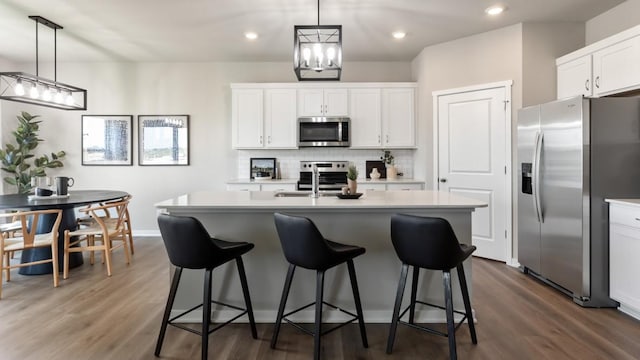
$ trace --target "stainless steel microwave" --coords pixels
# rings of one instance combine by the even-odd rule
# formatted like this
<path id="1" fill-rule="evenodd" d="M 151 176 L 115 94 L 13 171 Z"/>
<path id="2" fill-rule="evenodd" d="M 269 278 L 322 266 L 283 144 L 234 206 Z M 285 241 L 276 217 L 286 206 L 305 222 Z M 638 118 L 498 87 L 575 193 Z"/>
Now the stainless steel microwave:
<path id="1" fill-rule="evenodd" d="M 345 117 L 302 117 L 297 120 L 298 132 L 298 141 L 297 143 L 299 147 L 350 147 L 350 119 Z"/>

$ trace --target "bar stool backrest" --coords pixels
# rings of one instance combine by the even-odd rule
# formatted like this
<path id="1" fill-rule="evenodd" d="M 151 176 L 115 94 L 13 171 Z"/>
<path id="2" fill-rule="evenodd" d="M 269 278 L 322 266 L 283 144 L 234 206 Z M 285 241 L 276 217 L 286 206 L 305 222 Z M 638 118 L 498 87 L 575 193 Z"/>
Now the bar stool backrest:
<path id="1" fill-rule="evenodd" d="M 162 214 L 158 216 L 158 224 L 170 261 L 174 266 L 191 269 L 211 269 L 229 260 L 221 255 L 221 250 L 212 240 L 209 234 L 200 221 L 192 217 L 180 217 L 172 215 Z"/>
<path id="2" fill-rule="evenodd" d="M 289 263 L 309 269 L 317 269 L 322 268 L 333 261 L 333 255 L 323 236 L 312 221 L 305 217 L 288 215 L 279 213 L 274 213 L 275 223 L 285 257 Z"/>
<path id="3" fill-rule="evenodd" d="M 465 256 L 450 224 L 446 219 L 431 217 L 424 217 L 401 214 L 394 214 L 391 219 L 391 236 L 393 245 L 398 256 L 402 262 L 410 265 L 433 270 L 449 270 L 456 267 L 459 263 L 463 261 Z"/>

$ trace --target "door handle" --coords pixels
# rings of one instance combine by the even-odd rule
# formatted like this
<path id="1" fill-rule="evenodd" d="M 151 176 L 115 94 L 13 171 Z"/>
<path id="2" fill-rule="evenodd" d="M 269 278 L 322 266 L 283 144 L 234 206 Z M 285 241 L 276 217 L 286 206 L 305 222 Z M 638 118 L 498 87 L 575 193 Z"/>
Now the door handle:
<path id="1" fill-rule="evenodd" d="M 540 165 L 544 134 L 541 132 L 536 133 L 534 156 L 533 163 L 533 174 L 534 178 L 533 180 L 534 184 L 533 189 L 534 206 L 539 223 L 544 223 L 544 218 L 542 208 L 540 192 Z"/>
<path id="2" fill-rule="evenodd" d="M 441 178 L 438 180 L 442 183 L 446 183 L 447 181 L 447 179 L 445 178 Z"/>

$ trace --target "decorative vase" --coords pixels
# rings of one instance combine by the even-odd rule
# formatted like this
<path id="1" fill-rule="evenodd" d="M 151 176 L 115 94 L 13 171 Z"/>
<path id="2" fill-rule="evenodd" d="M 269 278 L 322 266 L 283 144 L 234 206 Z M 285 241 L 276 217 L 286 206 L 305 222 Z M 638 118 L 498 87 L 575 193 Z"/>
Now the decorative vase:
<path id="1" fill-rule="evenodd" d="M 347 179 L 347 184 L 349 189 L 349 193 L 352 194 L 356 194 L 357 192 L 357 181 L 355 180 Z"/>
<path id="2" fill-rule="evenodd" d="M 386 169 L 387 179 L 396 179 L 397 177 L 397 170 L 395 166 L 393 165 L 387 165 Z"/>
<path id="3" fill-rule="evenodd" d="M 373 168 L 370 174 L 370 178 L 373 180 L 377 180 L 379 179 L 381 175 L 377 168 Z"/>

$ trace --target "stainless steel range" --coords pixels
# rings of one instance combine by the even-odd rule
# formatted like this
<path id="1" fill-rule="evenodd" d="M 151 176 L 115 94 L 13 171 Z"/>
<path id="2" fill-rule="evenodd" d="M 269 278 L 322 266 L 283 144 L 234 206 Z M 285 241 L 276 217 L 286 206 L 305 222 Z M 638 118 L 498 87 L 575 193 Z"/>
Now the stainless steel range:
<path id="1" fill-rule="evenodd" d="M 347 174 L 349 163 L 348 161 L 300 161 L 300 177 L 297 186 L 297 190 L 312 190 L 312 173 L 314 164 L 318 168 L 319 178 L 319 191 L 340 191 L 343 187 L 347 185 Z"/>

